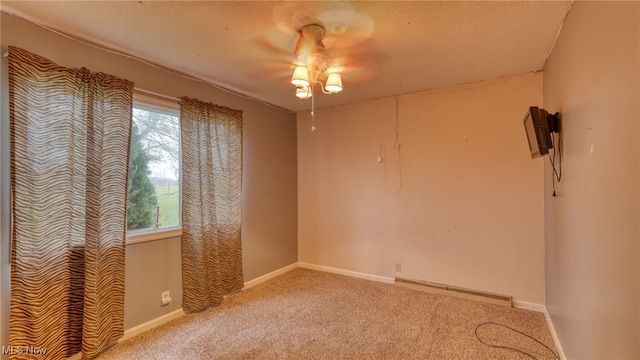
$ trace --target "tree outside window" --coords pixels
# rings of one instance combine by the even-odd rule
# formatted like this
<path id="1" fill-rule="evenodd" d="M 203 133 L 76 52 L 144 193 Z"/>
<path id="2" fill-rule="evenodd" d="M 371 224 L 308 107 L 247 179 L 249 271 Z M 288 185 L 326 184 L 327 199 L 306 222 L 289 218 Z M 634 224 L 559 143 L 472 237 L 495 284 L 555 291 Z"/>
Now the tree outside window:
<path id="1" fill-rule="evenodd" d="M 180 226 L 180 133 L 178 111 L 136 102 L 133 111 L 133 122 L 129 164 L 127 220 L 127 230 L 150 230 Z"/>

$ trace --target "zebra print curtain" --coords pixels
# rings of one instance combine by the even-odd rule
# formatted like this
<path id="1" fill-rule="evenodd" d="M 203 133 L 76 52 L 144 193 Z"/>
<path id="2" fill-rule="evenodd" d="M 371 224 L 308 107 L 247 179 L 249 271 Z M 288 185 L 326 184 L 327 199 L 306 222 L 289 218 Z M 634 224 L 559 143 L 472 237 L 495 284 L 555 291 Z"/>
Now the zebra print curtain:
<path id="1" fill-rule="evenodd" d="M 221 303 L 224 295 L 240 290 L 243 286 L 241 237 L 242 146 L 242 112 L 193 99 L 182 98 L 180 115 L 181 125 L 181 140 L 183 176 L 182 187 L 182 225 L 183 229 L 182 244 L 183 308 L 187 312 L 199 311 Z"/>
<path id="2" fill-rule="evenodd" d="M 83 358 L 92 358 L 123 335 L 124 299 L 124 278 L 127 176 L 129 149 L 133 83 L 102 73 L 92 73 L 86 69 L 67 69 L 17 47 L 9 47 L 9 85 L 11 140 L 12 232 L 10 328 L 10 345 L 22 346 L 23 354 L 13 354 L 12 359 L 25 358 L 63 359 L 82 351 Z M 26 346 L 36 347 L 36 354 L 27 354 Z"/>

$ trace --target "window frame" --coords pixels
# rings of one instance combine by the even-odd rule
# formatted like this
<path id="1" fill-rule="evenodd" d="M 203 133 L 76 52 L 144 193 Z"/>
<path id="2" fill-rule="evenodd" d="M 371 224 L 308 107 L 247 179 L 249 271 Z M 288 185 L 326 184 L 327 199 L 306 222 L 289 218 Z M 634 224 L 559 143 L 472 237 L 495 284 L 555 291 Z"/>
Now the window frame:
<path id="1" fill-rule="evenodd" d="M 130 230 L 126 231 L 126 245 L 182 236 L 181 212 L 182 196 L 182 158 L 179 154 L 179 170 L 178 181 L 179 191 L 178 214 L 179 224 L 154 228 Z M 174 99 L 161 95 L 138 89 L 134 89 L 132 108 L 175 116 L 180 120 L 180 103 L 178 99 Z M 179 137 L 179 144 L 181 140 Z"/>

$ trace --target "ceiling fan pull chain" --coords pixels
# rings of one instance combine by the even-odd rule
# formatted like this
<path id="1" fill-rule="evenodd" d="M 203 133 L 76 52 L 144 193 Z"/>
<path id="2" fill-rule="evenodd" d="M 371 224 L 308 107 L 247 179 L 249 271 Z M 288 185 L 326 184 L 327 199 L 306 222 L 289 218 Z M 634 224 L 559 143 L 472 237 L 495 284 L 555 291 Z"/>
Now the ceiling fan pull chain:
<path id="1" fill-rule="evenodd" d="M 314 132 L 315 130 L 315 110 L 314 112 L 315 104 L 315 96 L 313 96 L 313 90 L 314 88 L 312 84 L 310 87 L 310 89 L 312 96 L 311 95 L 312 101 L 311 114 L 312 124 L 311 131 Z"/>

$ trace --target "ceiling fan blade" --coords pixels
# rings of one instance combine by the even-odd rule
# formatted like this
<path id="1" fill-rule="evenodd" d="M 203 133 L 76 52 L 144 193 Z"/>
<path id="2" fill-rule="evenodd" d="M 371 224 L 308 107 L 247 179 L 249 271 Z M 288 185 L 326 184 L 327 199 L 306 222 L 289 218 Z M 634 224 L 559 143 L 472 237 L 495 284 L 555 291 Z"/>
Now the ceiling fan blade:
<path id="1" fill-rule="evenodd" d="M 333 67 L 339 69 L 340 71 L 340 67 L 357 65 L 361 67 L 370 67 L 376 65 L 381 65 L 389 62 L 391 58 L 389 54 L 385 52 L 379 51 L 374 52 L 360 53 L 352 54 L 354 53 L 347 53 L 343 55 L 335 57 L 332 56 Z"/>
<path id="2" fill-rule="evenodd" d="M 372 36 L 375 30 L 375 24 L 370 16 L 357 12 L 351 8 L 343 8 L 330 10 L 318 14 L 318 18 L 326 28 L 326 33 L 324 41 L 325 45 L 329 48 L 340 48 L 354 46 L 364 42 Z"/>
<path id="3" fill-rule="evenodd" d="M 282 82 L 290 84 L 289 79 L 290 81 L 290 72 L 287 67 L 287 69 L 278 68 L 272 69 L 265 68 L 261 69 L 254 69 L 246 74 L 251 78 L 257 80 L 282 80 Z"/>
<path id="4" fill-rule="evenodd" d="M 252 40 L 252 45 L 262 50 L 270 53 L 270 55 L 285 56 L 290 55 L 291 51 L 272 42 L 268 40 L 264 37 L 259 37 L 261 38 L 256 38 Z"/>
<path id="5" fill-rule="evenodd" d="M 330 49 L 329 55 L 333 62 L 334 66 L 340 71 L 341 67 L 349 66 L 368 67 L 373 67 L 384 64 L 390 61 L 391 57 L 388 52 L 377 49 L 374 40 L 369 39 L 356 46 L 345 48 Z"/>
<path id="6" fill-rule="evenodd" d="M 305 26 L 311 24 L 320 24 L 327 30 L 322 42 L 328 47 L 346 47 L 355 45 L 371 37 L 375 30 L 375 24 L 372 18 L 368 15 L 358 12 L 351 3 L 343 2 L 298 1 L 294 2 L 282 2 L 273 9 L 273 20 L 276 28 L 280 33 L 296 34 Z"/>
<path id="7" fill-rule="evenodd" d="M 274 8 L 272 16 L 276 29 L 283 33 L 290 33 L 297 34 L 302 27 L 309 24 L 320 23 L 322 22 L 313 14 L 317 13 L 317 7 L 323 3 L 307 2 L 282 2 Z"/>
<path id="8" fill-rule="evenodd" d="M 272 79 L 280 76 L 284 85 L 290 86 L 289 80 L 293 71 L 293 64 L 302 49 L 312 49 L 325 48 L 334 66 L 340 73 L 346 83 L 364 82 L 373 80 L 377 76 L 374 65 L 390 61 L 390 55 L 386 52 L 376 49 L 376 43 L 371 39 L 375 30 L 375 24 L 370 16 L 357 12 L 352 4 L 340 2 L 325 2 L 305 1 L 303 2 L 284 2 L 275 7 L 273 11 L 274 30 L 258 40 L 257 44 L 271 53 L 274 59 L 274 64 L 260 64 L 260 70 L 252 74 L 258 79 Z M 308 25 L 319 24 L 322 32 Z M 321 74 L 320 78 L 324 78 L 327 74 Z"/>

